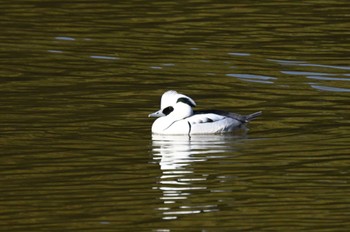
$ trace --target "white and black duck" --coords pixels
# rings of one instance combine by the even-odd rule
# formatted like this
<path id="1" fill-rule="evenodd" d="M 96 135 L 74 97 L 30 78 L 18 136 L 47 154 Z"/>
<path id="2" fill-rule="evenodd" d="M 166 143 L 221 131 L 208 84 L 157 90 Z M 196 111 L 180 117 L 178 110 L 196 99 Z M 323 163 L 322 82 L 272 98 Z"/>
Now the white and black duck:
<path id="1" fill-rule="evenodd" d="M 261 111 L 245 116 L 234 113 L 218 110 L 204 110 L 194 111 L 193 109 L 196 105 L 195 101 L 189 97 L 172 90 L 171 90 L 164 93 L 161 98 L 161 109 L 158 111 L 149 115 L 149 117 L 159 117 L 154 122 L 152 126 L 152 133 L 157 134 L 167 134 L 171 135 L 184 134 L 216 134 L 230 132 L 243 126 L 250 121 L 254 119 L 262 113 Z"/>

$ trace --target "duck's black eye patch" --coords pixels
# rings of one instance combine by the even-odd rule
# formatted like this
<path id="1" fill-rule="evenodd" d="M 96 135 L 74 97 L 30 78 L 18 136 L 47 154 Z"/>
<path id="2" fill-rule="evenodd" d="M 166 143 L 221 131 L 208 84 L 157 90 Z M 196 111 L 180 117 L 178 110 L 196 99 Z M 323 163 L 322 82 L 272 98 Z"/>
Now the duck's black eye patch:
<path id="1" fill-rule="evenodd" d="M 164 108 L 162 112 L 163 112 L 163 114 L 167 115 L 171 113 L 171 112 L 175 109 L 171 106 Z"/>
<path id="2" fill-rule="evenodd" d="M 191 107 L 195 107 L 195 105 L 191 102 L 192 101 L 187 98 L 183 97 L 180 98 L 178 98 L 177 103 L 180 102 L 190 105 Z"/>

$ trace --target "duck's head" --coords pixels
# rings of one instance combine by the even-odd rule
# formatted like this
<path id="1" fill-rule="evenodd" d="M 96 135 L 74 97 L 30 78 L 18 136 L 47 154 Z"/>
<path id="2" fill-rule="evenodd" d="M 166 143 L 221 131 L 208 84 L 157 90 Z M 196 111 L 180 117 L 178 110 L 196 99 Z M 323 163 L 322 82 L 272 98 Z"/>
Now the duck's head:
<path id="1" fill-rule="evenodd" d="M 171 90 L 164 93 L 161 98 L 161 109 L 151 114 L 149 114 L 149 117 L 160 117 L 167 116 L 171 114 L 176 114 L 178 118 L 179 117 L 185 118 L 193 114 L 192 106 L 193 107 L 197 106 L 196 105 L 195 101 L 186 95 L 180 94 L 173 90 Z"/>

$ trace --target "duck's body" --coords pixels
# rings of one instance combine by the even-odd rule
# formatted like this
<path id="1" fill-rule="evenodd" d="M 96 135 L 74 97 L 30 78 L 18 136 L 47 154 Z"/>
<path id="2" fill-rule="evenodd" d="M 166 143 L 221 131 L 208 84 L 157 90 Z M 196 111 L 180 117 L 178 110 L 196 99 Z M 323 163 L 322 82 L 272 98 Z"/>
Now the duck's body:
<path id="1" fill-rule="evenodd" d="M 161 110 L 149 115 L 151 117 L 160 117 L 152 124 L 152 133 L 159 134 L 167 134 L 171 135 L 182 134 L 214 134 L 230 132 L 241 127 L 248 122 L 261 114 L 261 112 L 257 112 L 247 116 L 243 116 L 233 113 L 216 110 L 193 111 L 191 107 L 195 107 L 195 102 L 187 96 L 179 94 L 175 91 L 168 91 L 163 94 L 161 101 Z"/>

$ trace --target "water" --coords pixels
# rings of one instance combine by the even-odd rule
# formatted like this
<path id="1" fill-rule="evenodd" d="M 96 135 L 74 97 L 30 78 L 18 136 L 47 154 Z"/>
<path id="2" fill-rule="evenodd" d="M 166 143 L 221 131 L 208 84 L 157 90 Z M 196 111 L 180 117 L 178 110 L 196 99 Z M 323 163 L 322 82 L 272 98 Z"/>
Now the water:
<path id="1" fill-rule="evenodd" d="M 0 135 L 1 157 L 0 229 L 8 231 L 232 231 L 349 231 L 350 224 L 349 144 L 350 140 L 349 99 L 350 84 L 349 39 L 350 6 L 348 1 L 306 1 L 302 2 L 280 1 L 236 1 L 232 3 L 211 0 L 179 2 L 163 1 L 91 1 L 63 2 L 30 0 L 1 2 L 0 68 L 1 124 Z M 150 130 L 152 119 L 146 118 L 148 114 L 158 109 L 161 94 L 171 88 L 195 98 L 199 109 L 216 108 L 246 114 L 261 110 L 264 114 L 249 125 L 249 131 L 222 136 L 166 137 L 152 137 Z"/>

